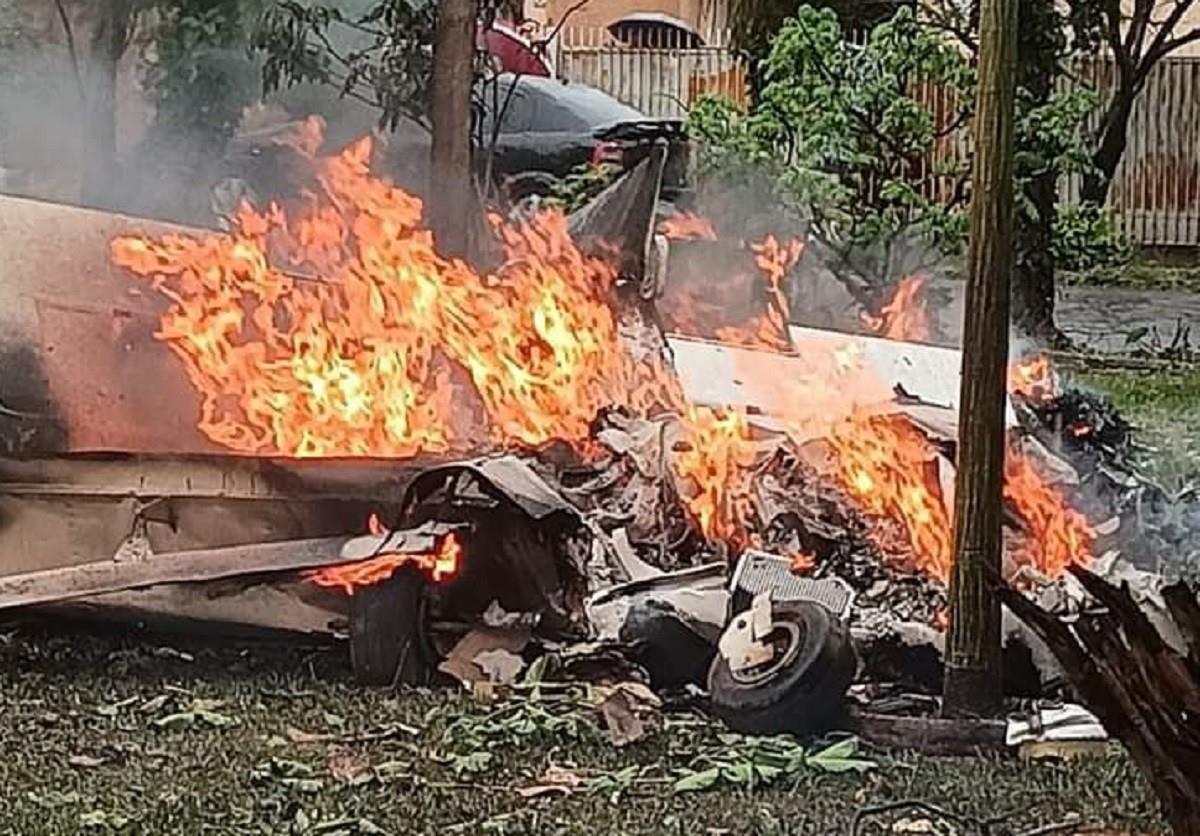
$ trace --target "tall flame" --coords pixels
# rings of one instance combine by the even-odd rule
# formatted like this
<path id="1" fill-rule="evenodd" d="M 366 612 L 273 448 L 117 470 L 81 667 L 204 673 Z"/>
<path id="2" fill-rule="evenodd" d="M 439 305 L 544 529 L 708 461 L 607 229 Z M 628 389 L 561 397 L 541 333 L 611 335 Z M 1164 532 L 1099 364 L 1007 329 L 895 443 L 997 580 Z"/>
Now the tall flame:
<path id="1" fill-rule="evenodd" d="M 748 326 L 719 328 L 716 333 L 719 339 L 729 344 L 763 348 L 779 351 L 788 351 L 792 347 L 787 327 L 790 320 L 790 304 L 782 288 L 782 280 L 799 259 L 803 251 L 803 242 L 794 238 L 782 244 L 774 235 L 768 235 L 763 241 L 751 244 L 756 266 L 766 278 L 766 311 L 752 320 Z"/>
<path id="2" fill-rule="evenodd" d="M 662 219 L 657 226 L 657 231 L 671 240 L 708 240 L 715 241 L 718 237 L 711 223 L 706 219 L 693 213 L 680 211 L 670 217 Z"/>
<path id="3" fill-rule="evenodd" d="M 117 238 L 112 245 L 113 261 L 152 282 L 171 302 L 157 334 L 181 360 L 202 401 L 199 429 L 215 442 L 238 452 L 300 456 L 409 456 L 491 445 L 538 445 L 556 438 L 583 447 L 596 412 L 614 404 L 644 415 L 666 407 L 681 416 L 683 441 L 670 460 L 688 507 L 704 536 L 739 547 L 753 543 L 749 481 L 757 450 L 746 412 L 688 404 L 676 379 L 660 366 L 634 361 L 621 342 L 610 298 L 615 271 L 575 248 L 561 213 L 543 213 L 520 225 L 490 219 L 504 262 L 490 274 L 437 254 L 431 233 L 421 226 L 421 201 L 368 173 L 370 140 L 361 140 L 334 158 L 313 162 L 321 189 L 299 212 L 242 207 L 230 234 Z M 858 408 L 889 396 L 889 387 L 864 373 L 852 345 L 815 352 L 790 344 L 783 277 L 801 255 L 802 243 L 768 238 L 750 246 L 767 283 L 765 314 L 720 335 L 728 341 L 793 352 L 798 378 L 782 381 L 764 352 L 737 373 L 747 395 L 772 391 L 784 405 L 782 421 L 796 438 L 827 437 L 835 475 L 867 514 L 902 528 L 918 567 L 943 581 L 949 574 L 953 543 L 932 444 L 911 425 Z M 1023 558 L 1050 575 L 1088 557 L 1093 535 L 1085 520 L 1019 456 L 1009 455 L 1005 495 L 1032 532 Z M 448 536 L 433 555 L 389 555 L 313 573 L 313 581 L 347 589 L 387 577 L 401 565 L 416 563 L 436 578 L 453 575 L 462 557 L 461 543 Z M 919 294 L 923 279 L 910 278 L 868 325 L 886 337 L 928 337 L 928 318 Z M 708 237 L 712 228 L 684 215 L 693 236 Z"/>
<path id="4" fill-rule="evenodd" d="M 919 276 L 910 276 L 902 280 L 896 287 L 889 301 L 882 307 L 877 315 L 862 313 L 862 320 L 870 330 L 885 338 L 899 340 L 920 341 L 929 339 L 931 334 L 929 315 L 922 293 L 926 280 Z"/>
<path id="5" fill-rule="evenodd" d="M 111 244 L 114 262 L 153 281 L 173 302 L 158 334 L 182 360 L 203 401 L 200 429 L 217 443 L 241 452 L 312 456 L 349 455 L 401 456 L 447 451 L 458 440 L 477 446 L 481 432 L 495 441 L 537 445 L 554 438 L 581 441 L 601 406 L 628 404 L 638 394 L 632 364 L 620 344 L 608 295 L 615 275 L 602 261 L 583 256 L 570 240 L 561 213 L 545 213 L 518 227 L 493 222 L 506 258 L 495 274 L 481 274 L 462 262 L 438 256 L 431 234 L 420 226 L 420 200 L 368 175 L 369 138 L 317 166 L 325 197 L 296 220 L 274 206 L 263 212 L 243 207 L 233 234 L 204 237 L 118 238 Z M 299 279 L 272 264 L 269 252 L 317 276 L 314 280 Z M 465 420 L 464 403 L 476 403 L 486 417 L 482 428 Z"/>
<path id="6" fill-rule="evenodd" d="M 902 524 L 918 568 L 944 581 L 948 580 L 952 561 L 953 543 L 950 518 L 940 493 L 930 488 L 939 484 L 936 474 L 936 451 L 925 436 L 904 420 L 857 412 L 836 426 L 828 438 L 835 454 L 837 469 L 843 485 L 868 515 Z"/>
<path id="7" fill-rule="evenodd" d="M 1027 530 L 1025 541 L 1016 552 L 1017 559 L 1032 566 L 1047 577 L 1058 577 L 1071 564 L 1085 565 L 1091 561 L 1095 531 L 1084 516 L 1069 506 L 1064 497 L 1039 475 L 1028 458 L 1018 451 L 1010 448 L 1005 460 L 1004 496 L 1024 523 Z"/>
<path id="8" fill-rule="evenodd" d="M 829 436 L 842 484 L 867 515 L 901 524 L 919 569 L 948 582 L 953 559 L 952 518 L 940 491 L 935 446 L 921 433 L 902 419 L 857 414 L 841 424 Z M 1027 536 L 1014 552 L 1018 562 L 1029 565 L 1048 578 L 1058 577 L 1071 564 L 1085 565 L 1091 561 L 1095 532 L 1084 516 L 1070 507 L 1062 493 L 1046 482 L 1019 448 L 1010 445 L 1006 451 L 1004 470 L 1004 499 L 1026 528 Z"/>
<path id="9" fill-rule="evenodd" d="M 721 411 L 693 406 L 687 408 L 683 417 L 684 437 L 682 447 L 672 459 L 672 467 L 680 481 L 690 482 L 695 491 L 682 497 L 706 537 L 714 541 L 726 541 L 740 548 L 747 544 L 750 497 L 750 489 L 744 477 L 755 461 L 755 451 L 745 413 L 733 409 Z"/>

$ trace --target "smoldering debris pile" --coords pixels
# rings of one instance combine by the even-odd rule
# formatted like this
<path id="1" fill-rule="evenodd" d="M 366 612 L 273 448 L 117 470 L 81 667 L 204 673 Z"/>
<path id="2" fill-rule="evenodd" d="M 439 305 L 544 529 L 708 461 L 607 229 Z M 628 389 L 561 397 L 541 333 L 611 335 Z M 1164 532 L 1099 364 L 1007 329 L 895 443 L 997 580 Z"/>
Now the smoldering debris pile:
<path id="1" fill-rule="evenodd" d="M 815 685 L 796 664 L 819 661 L 822 693 L 845 694 L 850 627 L 866 665 L 862 677 L 879 680 L 905 668 L 904 646 L 936 651 L 946 624 L 946 583 L 951 567 L 959 353 L 918 342 L 928 332 L 919 279 L 905 282 L 878 311 L 853 310 L 854 334 L 794 326 L 785 280 L 804 254 L 805 241 L 774 236 L 722 242 L 700 217 L 679 215 L 673 229 L 654 220 L 663 155 L 652 155 L 580 215 L 493 220 L 502 265 L 491 269 L 441 258 L 422 222 L 419 200 L 369 175 L 370 143 L 360 142 L 335 159 L 311 162 L 332 204 L 240 211 L 227 234 L 159 239 L 143 234 L 121 235 L 110 244 L 115 263 L 166 295 L 165 328 L 146 328 L 187 364 L 156 369 L 194 387 L 205 405 L 195 428 L 210 441 L 240 454 L 318 459 L 376 455 L 418 470 L 400 500 L 380 497 L 327 565 L 304 565 L 305 595 L 348 617 L 352 659 L 361 678 L 373 683 L 427 682 L 435 669 L 472 684 L 508 682 L 538 656 L 551 651 L 564 675 L 640 679 L 662 687 L 726 688 L 721 700 L 749 690 L 780 702 Z M 1103 403 L 1060 391 L 1039 364 L 1015 373 L 1005 480 L 1007 507 L 1005 578 L 1045 600 L 1057 595 L 1071 605 L 1066 569 L 1122 544 L 1144 545 L 1145 509 L 1158 494 L 1124 462 L 1130 429 Z M 690 283 L 676 284 L 669 239 L 691 235 Z M 716 305 L 689 307 L 705 290 L 705 267 L 725 283 Z M 831 315 L 856 299 L 843 287 L 822 295 Z M 1158 537 L 1176 536 L 1169 520 L 1155 518 Z M 223 327 L 243 305 L 253 317 Z"/>
<path id="2" fill-rule="evenodd" d="M 1168 579 L 1196 580 L 1200 571 L 1200 491 L 1194 483 L 1172 491 L 1145 475 L 1139 465 L 1148 451 L 1138 444 L 1136 430 L 1103 395 L 1067 388 L 1020 399 L 1018 415 L 1025 430 L 1073 467 L 1079 479 L 1071 491 L 1073 502 L 1094 520 L 1111 520 L 1098 541 L 1098 555 L 1113 550 L 1140 569 L 1162 575 Z"/>

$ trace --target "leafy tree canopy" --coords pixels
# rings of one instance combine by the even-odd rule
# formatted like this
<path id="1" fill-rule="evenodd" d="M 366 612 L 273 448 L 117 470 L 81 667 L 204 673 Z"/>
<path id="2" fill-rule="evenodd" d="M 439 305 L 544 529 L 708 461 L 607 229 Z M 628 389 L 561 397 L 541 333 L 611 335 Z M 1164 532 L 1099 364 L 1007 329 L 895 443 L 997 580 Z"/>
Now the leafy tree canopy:
<path id="1" fill-rule="evenodd" d="M 803 6 L 780 30 L 762 67 L 762 87 L 754 104 L 744 113 L 724 100 L 706 99 L 693 110 L 689 124 L 702 145 L 700 169 L 709 176 L 766 177 L 774 194 L 811 222 L 821 236 L 847 257 L 916 235 L 944 254 L 958 252 L 965 239 L 969 176 L 969 127 L 974 98 L 975 72 L 971 56 L 936 28 L 924 24 L 906 7 L 873 29 L 863 46 L 847 42 L 837 16 L 830 10 Z M 1025 182 L 1042 173 L 1076 171 L 1088 161 L 1079 126 L 1095 102 L 1088 91 L 1056 92 L 1041 98 L 1026 90 L 1019 96 L 1017 130 L 1017 192 L 1022 195 Z M 953 145 L 965 153 L 942 153 Z M 1026 214 L 1035 210 L 1026 201 L 1021 207 Z"/>

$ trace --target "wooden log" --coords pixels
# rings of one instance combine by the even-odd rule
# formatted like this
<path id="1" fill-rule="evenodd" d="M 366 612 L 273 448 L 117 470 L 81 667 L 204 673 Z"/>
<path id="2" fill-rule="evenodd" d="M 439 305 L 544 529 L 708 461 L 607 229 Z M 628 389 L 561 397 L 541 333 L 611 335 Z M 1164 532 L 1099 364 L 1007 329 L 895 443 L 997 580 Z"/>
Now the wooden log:
<path id="1" fill-rule="evenodd" d="M 1200 834 L 1200 774 L 1195 767 L 1200 761 L 1200 669 L 1195 652 L 1200 643 L 1200 611 L 1195 592 L 1181 582 L 1162 591 L 1172 617 L 1190 649 L 1187 657 L 1170 648 L 1135 601 L 1126 585 L 1118 588 L 1080 567 L 1071 567 L 1072 573 L 1104 609 L 1082 615 L 1069 626 L 1016 591 L 1005 587 L 1000 593 L 1004 603 L 1045 641 L 1058 660 L 1081 702 L 1100 719 L 1108 733 L 1122 742 L 1147 777 L 1160 802 L 1164 816 L 1177 836 Z"/>
<path id="2" fill-rule="evenodd" d="M 1006 723 L 1003 719 L 985 718 L 952 718 L 907 716 L 875 712 L 851 706 L 848 711 L 849 728 L 864 740 L 877 746 L 941 756 L 967 756 L 985 753 L 998 754 L 1010 753 L 1005 741 Z"/>

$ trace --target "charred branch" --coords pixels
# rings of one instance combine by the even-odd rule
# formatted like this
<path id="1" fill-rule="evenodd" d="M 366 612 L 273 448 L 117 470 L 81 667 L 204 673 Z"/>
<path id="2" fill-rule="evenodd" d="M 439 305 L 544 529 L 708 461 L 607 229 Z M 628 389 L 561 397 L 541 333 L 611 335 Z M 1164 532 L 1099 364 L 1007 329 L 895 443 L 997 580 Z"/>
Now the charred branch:
<path id="1" fill-rule="evenodd" d="M 1189 649 L 1186 656 L 1169 646 L 1131 595 L 1128 584 L 1118 588 L 1079 566 L 1070 571 L 1103 609 L 1083 614 L 1072 624 L 1065 623 L 1013 589 L 1003 588 L 1000 594 L 1007 607 L 1039 635 L 1055 655 L 1081 702 L 1100 719 L 1108 732 L 1122 741 L 1149 779 L 1173 832 L 1180 835 L 1200 832 L 1200 778 L 1193 768 L 1200 754 L 1200 663 L 1196 649 L 1200 644 L 1200 609 L 1194 591 L 1181 582 L 1162 590 L 1174 622 Z"/>

